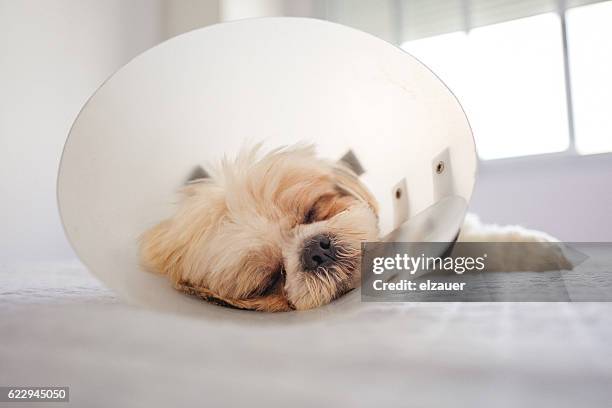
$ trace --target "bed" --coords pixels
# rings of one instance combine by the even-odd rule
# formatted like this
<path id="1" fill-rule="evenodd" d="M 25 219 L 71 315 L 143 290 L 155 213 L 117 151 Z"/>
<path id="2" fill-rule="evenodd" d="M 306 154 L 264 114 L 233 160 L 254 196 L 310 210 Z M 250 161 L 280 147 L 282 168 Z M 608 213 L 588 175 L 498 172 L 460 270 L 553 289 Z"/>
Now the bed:
<path id="1" fill-rule="evenodd" d="M 439 406 L 500 407 L 534 406 L 575 407 L 611 406 L 612 397 L 612 303 L 362 303 L 346 297 L 323 309 L 297 313 L 271 314 L 224 309 L 224 319 L 162 313 L 125 304 L 95 280 L 78 261 L 31 264 L 3 265 L 0 269 L 0 386 L 53 385 L 70 387 L 70 405 L 97 407 L 120 406 L 277 406 L 296 407 L 327 406 L 397 406 L 426 407 Z M 342 306 L 343 302 L 353 302 L 340 313 L 328 312 Z"/>

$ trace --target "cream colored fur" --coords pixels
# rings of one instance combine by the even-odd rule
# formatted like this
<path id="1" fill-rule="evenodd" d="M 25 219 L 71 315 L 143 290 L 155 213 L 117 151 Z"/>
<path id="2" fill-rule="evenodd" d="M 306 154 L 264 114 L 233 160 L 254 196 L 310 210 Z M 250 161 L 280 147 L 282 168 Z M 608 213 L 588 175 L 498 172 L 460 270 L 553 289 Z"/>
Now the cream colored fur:
<path id="1" fill-rule="evenodd" d="M 168 275 L 178 289 L 189 288 L 206 296 L 241 308 L 245 299 L 259 299 L 253 308 L 260 310 L 308 309 L 327 303 L 356 286 L 360 279 L 360 242 L 377 239 L 378 233 L 375 199 L 351 171 L 339 164 L 316 158 L 313 147 L 298 146 L 275 150 L 260 157 L 258 149 L 242 151 L 235 161 L 224 160 L 210 180 L 187 186 L 176 214 L 146 232 L 141 239 L 141 260 L 146 269 Z M 299 259 L 305 241 L 319 233 L 328 234 L 340 250 L 337 265 L 312 273 L 302 271 Z M 305 224 L 304 219 L 314 207 L 316 218 Z M 279 297 L 285 299 L 285 307 L 279 306 Z"/>

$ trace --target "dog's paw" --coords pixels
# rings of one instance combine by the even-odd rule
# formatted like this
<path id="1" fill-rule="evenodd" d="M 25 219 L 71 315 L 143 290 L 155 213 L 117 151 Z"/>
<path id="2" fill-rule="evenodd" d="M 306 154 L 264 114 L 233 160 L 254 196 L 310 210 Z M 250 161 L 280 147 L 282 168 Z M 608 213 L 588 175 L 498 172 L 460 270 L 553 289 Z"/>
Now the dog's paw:
<path id="1" fill-rule="evenodd" d="M 485 268 L 490 271 L 540 271 L 569 270 L 573 269 L 573 265 L 564 253 L 562 245 L 557 239 L 543 232 L 533 230 L 529 230 L 519 226 L 503 226 L 480 223 L 477 217 L 472 216 L 467 220 L 459 240 L 465 242 L 483 242 L 488 251 L 488 258 Z"/>
<path id="2" fill-rule="evenodd" d="M 545 238 L 535 235 L 531 241 L 527 240 L 517 244 L 521 250 L 514 255 L 517 260 L 515 268 L 508 270 L 527 271 L 550 271 L 569 270 L 573 269 L 573 265 L 565 255 L 561 243 L 554 240 L 549 240 Z"/>

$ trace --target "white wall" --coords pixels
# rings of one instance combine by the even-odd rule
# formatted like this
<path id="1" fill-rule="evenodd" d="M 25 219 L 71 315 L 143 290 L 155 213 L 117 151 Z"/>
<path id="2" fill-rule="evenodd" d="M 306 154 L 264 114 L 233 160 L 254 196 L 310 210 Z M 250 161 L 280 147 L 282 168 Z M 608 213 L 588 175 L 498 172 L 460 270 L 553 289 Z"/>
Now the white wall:
<path id="1" fill-rule="evenodd" d="M 221 8 L 219 0 L 164 0 L 163 14 L 164 24 L 164 38 L 170 38 L 185 32 L 219 22 L 220 20 Z"/>
<path id="2" fill-rule="evenodd" d="M 89 96 L 111 73 L 136 55 L 162 39 L 162 2 L 158 0 L 53 0 L 0 0 L 0 261 L 37 258 L 46 259 L 72 257 L 72 252 L 64 237 L 57 211 L 55 195 L 56 174 L 62 147 L 72 122 Z"/>
<path id="3" fill-rule="evenodd" d="M 561 157 L 548 157 L 501 160 L 481 163 L 471 204 L 471 210 L 477 213 L 483 221 L 505 224 L 518 224 L 545 231 L 566 242 L 579 241 L 612 241 L 612 153 L 597 155 Z"/>

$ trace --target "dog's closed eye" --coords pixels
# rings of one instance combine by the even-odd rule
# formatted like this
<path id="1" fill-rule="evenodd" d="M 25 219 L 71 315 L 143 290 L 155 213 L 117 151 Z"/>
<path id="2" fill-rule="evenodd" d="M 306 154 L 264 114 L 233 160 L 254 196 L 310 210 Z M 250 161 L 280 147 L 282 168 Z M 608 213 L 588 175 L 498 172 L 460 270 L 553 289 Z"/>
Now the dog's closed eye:
<path id="1" fill-rule="evenodd" d="M 313 205 L 306 213 L 302 222 L 302 224 L 309 224 L 314 222 L 316 218 L 316 209 Z"/>
<path id="2" fill-rule="evenodd" d="M 310 207 L 303 217 L 302 224 L 308 224 L 327 219 L 332 215 L 330 210 L 332 209 L 330 205 L 335 201 L 335 194 L 326 194 L 319 197 Z"/>
<path id="3" fill-rule="evenodd" d="M 333 194 L 326 194 L 320 197 L 311 205 L 302 218 L 302 224 L 310 224 L 316 222 L 327 220 L 345 210 L 353 199 L 349 196 L 344 194 L 335 193 Z"/>
<path id="4" fill-rule="evenodd" d="M 315 201 L 309 208 L 304 215 L 301 224 L 310 224 L 316 221 L 320 221 L 319 216 L 320 215 L 318 210 L 322 203 L 328 196 L 324 195 L 315 200 Z"/>

